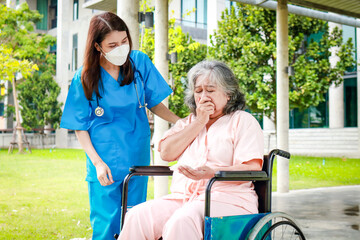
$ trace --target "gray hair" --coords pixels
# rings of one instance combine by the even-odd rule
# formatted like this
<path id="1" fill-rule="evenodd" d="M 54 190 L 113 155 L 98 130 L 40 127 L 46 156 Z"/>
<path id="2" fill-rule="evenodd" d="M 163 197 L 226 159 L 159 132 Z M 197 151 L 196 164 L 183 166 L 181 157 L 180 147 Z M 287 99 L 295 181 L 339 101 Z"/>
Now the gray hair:
<path id="1" fill-rule="evenodd" d="M 185 93 L 185 102 L 189 108 L 192 113 L 196 114 L 196 105 L 194 95 L 195 85 L 197 80 L 199 76 L 207 76 L 210 82 L 221 88 L 228 97 L 230 98 L 227 103 L 223 110 L 223 114 L 229 114 L 238 110 L 244 109 L 245 105 L 245 99 L 244 94 L 240 91 L 239 87 L 238 82 L 234 74 L 229 67 L 225 64 L 221 62 L 213 60 L 205 60 L 198 63 L 189 70 L 188 75 L 188 87 Z"/>

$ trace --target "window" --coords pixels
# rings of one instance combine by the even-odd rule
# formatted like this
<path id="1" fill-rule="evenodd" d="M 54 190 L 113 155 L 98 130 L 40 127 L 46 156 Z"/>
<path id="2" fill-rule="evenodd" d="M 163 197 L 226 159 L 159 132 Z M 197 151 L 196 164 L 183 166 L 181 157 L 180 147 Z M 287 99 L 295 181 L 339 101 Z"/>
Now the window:
<path id="1" fill-rule="evenodd" d="M 78 17 L 79 11 L 79 0 L 74 0 L 73 5 L 73 18 L 74 22 L 76 20 L 78 20 L 79 16 Z"/>
<path id="2" fill-rule="evenodd" d="M 353 56 L 355 60 L 357 56 L 356 55 L 356 28 L 354 27 L 343 25 L 342 24 L 343 36 L 343 41 L 344 45 L 350 38 L 353 45 L 353 50 L 352 48 L 353 54 Z M 351 68 L 348 68 L 346 72 L 355 72 L 356 70 L 356 64 L 353 64 L 355 65 Z"/>
<path id="3" fill-rule="evenodd" d="M 236 7 L 236 2 L 230 0 L 226 0 L 225 4 L 227 9 L 230 9 L 230 7 Z"/>
<path id="4" fill-rule="evenodd" d="M 4 116 L 4 103 L 0 103 L 0 116 Z"/>
<path id="5" fill-rule="evenodd" d="M 184 25 L 193 27 L 202 28 L 206 28 L 207 26 L 207 0 L 182 0 L 181 3 L 181 20 Z"/>
<path id="6" fill-rule="evenodd" d="M 289 127 L 292 128 L 327 128 L 329 125 L 328 102 L 328 94 L 326 94 L 325 97 L 326 101 L 321 103 L 316 107 L 312 106 L 305 110 L 301 111 L 298 109 L 291 109 L 290 114 L 289 118 L 290 122 Z"/>
<path id="7" fill-rule="evenodd" d="M 51 0 L 50 3 L 49 10 L 49 14 L 50 28 L 52 29 L 57 27 L 57 0 Z"/>
<path id="8" fill-rule="evenodd" d="M 0 100 L 4 95 L 5 97 L 5 87 L 2 85 L 0 85 Z M 4 116 L 4 103 L 0 102 L 0 116 Z"/>
<path id="9" fill-rule="evenodd" d="M 348 79 L 344 79 L 344 113 L 345 119 L 344 123 L 345 127 L 357 127 L 357 79 L 355 78 L 350 78 Z"/>
<path id="10" fill-rule="evenodd" d="M 40 30 L 48 30 L 48 0 L 37 0 L 37 10 L 41 15 L 42 13 L 43 17 L 41 21 L 40 21 L 36 24 L 36 28 Z"/>
<path id="11" fill-rule="evenodd" d="M 78 35 L 76 34 L 73 35 L 73 39 L 72 56 L 72 71 L 76 71 L 78 67 L 78 59 L 77 61 L 78 57 Z"/>
<path id="12" fill-rule="evenodd" d="M 53 45 L 51 45 L 50 48 L 49 52 L 51 53 L 55 53 L 56 54 L 57 49 L 57 45 L 55 44 Z"/>

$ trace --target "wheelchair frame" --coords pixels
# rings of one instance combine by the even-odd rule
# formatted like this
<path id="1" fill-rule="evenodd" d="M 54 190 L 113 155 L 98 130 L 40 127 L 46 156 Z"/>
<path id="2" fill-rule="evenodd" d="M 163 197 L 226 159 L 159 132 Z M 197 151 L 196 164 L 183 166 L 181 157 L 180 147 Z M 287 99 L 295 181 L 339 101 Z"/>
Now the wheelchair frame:
<path id="1" fill-rule="evenodd" d="M 281 239 L 288 239 L 289 235 L 299 237 L 295 239 L 305 240 L 305 237 L 298 224 L 295 219 L 285 213 L 279 212 L 271 213 L 272 173 L 273 161 L 276 155 L 290 159 L 290 153 L 279 149 L 274 149 L 268 155 L 264 155 L 264 158 L 262 171 L 219 171 L 215 173 L 215 176 L 208 181 L 205 194 L 205 219 L 210 217 L 211 188 L 216 181 L 253 181 L 258 198 L 259 206 L 259 213 L 269 213 L 264 216 L 255 224 L 247 235 L 246 239 L 250 240 L 261 239 L 261 240 L 276 239 L 271 235 L 271 239 L 269 234 L 274 234 L 277 231 L 281 231 Z M 129 174 L 124 178 L 122 197 L 122 206 L 121 229 L 122 229 L 124 223 L 127 210 L 127 205 L 128 185 L 132 176 L 171 176 L 173 172 L 168 166 L 136 166 L 131 168 Z M 286 226 L 287 233 L 284 236 L 284 226 Z M 117 239 L 118 234 L 115 234 L 115 238 Z"/>

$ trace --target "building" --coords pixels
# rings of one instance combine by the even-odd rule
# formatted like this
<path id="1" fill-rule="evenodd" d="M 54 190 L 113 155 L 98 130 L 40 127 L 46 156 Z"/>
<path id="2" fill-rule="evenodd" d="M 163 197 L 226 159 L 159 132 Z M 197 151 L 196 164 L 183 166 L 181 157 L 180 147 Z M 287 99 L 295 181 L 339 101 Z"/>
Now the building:
<path id="1" fill-rule="evenodd" d="M 337 156 L 360 157 L 360 148 L 358 124 L 359 120 L 358 87 L 360 79 L 358 67 L 345 74 L 343 84 L 337 87 L 331 87 L 324 103 L 301 112 L 295 109 L 289 112 L 289 151 L 295 154 L 330 156 Z M 31 9 L 37 9 L 44 17 L 43 21 L 37 25 L 37 31 L 44 32 L 58 37 L 56 49 L 57 57 L 57 74 L 56 79 L 62 90 L 60 100 L 65 101 L 69 84 L 75 71 L 81 64 L 84 51 L 89 20 L 93 15 L 102 11 L 114 11 L 124 18 L 129 17 L 121 15 L 131 11 L 126 8 L 134 6 L 131 1 L 121 0 L 27 0 Z M 209 36 L 217 26 L 217 22 L 220 18 L 221 12 L 235 3 L 229 0 L 172 0 L 169 4 L 169 16 L 175 18 L 177 24 L 181 25 L 183 30 L 189 32 L 194 39 L 202 43 L 209 43 Z M 344 40 L 352 38 L 357 53 L 355 58 L 359 59 L 360 33 L 359 28 L 346 25 L 341 25 L 329 22 L 330 27 L 337 25 L 342 28 Z M 62 147 L 78 146 L 74 135 L 65 129 L 57 130 L 56 139 L 56 147 Z M 263 125 L 265 134 L 265 151 L 276 147 L 276 138 L 275 129 L 271 121 L 264 119 Z M 0 118 L 0 128 L 11 128 L 10 124 L 5 124 L 5 120 Z M 26 0 L 21 0 L 9 1 L 12 8 Z M 125 7 L 121 10 L 116 7 L 120 4 Z M 0 116 L 3 112 L 3 108 L 0 102 Z M 192 14 L 186 14 L 191 10 Z"/>

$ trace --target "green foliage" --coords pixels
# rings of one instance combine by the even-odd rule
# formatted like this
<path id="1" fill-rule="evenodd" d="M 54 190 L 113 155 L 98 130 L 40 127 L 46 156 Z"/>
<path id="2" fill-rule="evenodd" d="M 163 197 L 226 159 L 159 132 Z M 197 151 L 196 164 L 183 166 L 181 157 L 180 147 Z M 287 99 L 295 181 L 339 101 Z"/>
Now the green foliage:
<path id="1" fill-rule="evenodd" d="M 14 51 L 14 56 L 18 59 L 31 59 L 40 49 L 32 42 L 38 43 L 41 39 L 41 35 L 34 33 L 34 23 L 40 20 L 42 16 L 36 11 L 30 10 L 27 4 L 23 3 L 16 9 L 8 8 L 4 5 L 0 5 L 0 26 L 2 30 L 0 34 L 0 43 L 5 44 Z"/>
<path id="2" fill-rule="evenodd" d="M 169 108 L 176 114 L 181 117 L 185 117 L 189 114 L 189 110 L 184 103 L 184 91 L 186 88 L 187 79 L 186 77 L 188 72 L 192 66 L 206 58 L 207 50 L 206 45 L 201 44 L 192 39 L 189 34 L 182 31 L 181 27 L 175 25 L 175 19 L 169 19 L 169 53 L 177 52 L 177 63 L 169 63 L 169 73 L 173 82 L 173 86 L 172 87 L 174 94 L 169 97 Z M 150 58 L 154 59 L 154 32 L 150 29 L 145 29 L 142 43 L 140 50 L 148 54 Z"/>
<path id="3" fill-rule="evenodd" d="M 1 61 L 0 66 L 0 76 L 4 75 L 9 76 L 2 79 L 13 80 L 15 72 L 21 72 L 23 77 L 27 80 L 21 82 L 18 86 L 21 109 L 21 114 L 23 118 L 23 124 L 27 129 L 34 128 L 44 128 L 45 125 L 52 124 L 56 128 L 59 124 L 61 113 L 61 104 L 58 103 L 57 98 L 61 90 L 52 76 L 55 75 L 56 56 L 48 51 L 49 47 L 56 43 L 56 38 L 50 35 L 35 33 L 34 30 L 35 23 L 41 20 L 42 16 L 36 11 L 31 11 L 25 2 L 17 9 L 8 8 L 0 4 L 0 26 L 2 30 L 0 33 L 1 53 L 0 59 L 6 53 L 8 57 Z"/>
<path id="4" fill-rule="evenodd" d="M 22 107 L 21 111 L 23 120 L 23 127 L 29 130 L 34 128 L 38 128 L 42 129 L 45 125 L 51 124 L 55 128 L 59 127 L 60 119 L 62 113 L 61 110 L 61 104 L 57 101 L 57 97 L 60 92 L 60 88 L 53 78 L 52 74 L 48 71 L 43 73 L 38 72 L 34 73 L 32 77 L 18 85 L 18 90 L 20 91 L 19 96 L 20 103 Z"/>
<path id="5" fill-rule="evenodd" d="M 218 28 L 214 33 L 211 39 L 212 46 L 209 50 L 210 57 L 224 61 L 230 66 L 239 80 L 239 85 L 246 94 L 247 106 L 253 112 L 264 113 L 269 118 L 276 109 L 276 12 L 271 10 L 248 5 L 238 4 L 236 8 L 227 9 L 222 14 L 221 20 L 218 24 Z M 297 108 L 301 110 L 316 105 L 325 100 L 324 96 L 332 83 L 338 84 L 342 82 L 342 76 L 346 68 L 351 66 L 355 63 L 352 54 L 353 47 L 350 41 L 342 45 L 342 33 L 336 28 L 330 35 L 325 21 L 289 14 L 289 64 L 295 68 L 295 76 L 289 77 L 290 93 L 289 91 L 290 109 Z M 329 63 L 330 51 L 331 47 L 337 47 L 340 60 L 337 65 L 331 68 Z M 308 40 L 307 36 L 323 32 L 322 39 L 318 42 Z M 300 48 L 306 52 L 300 53 Z"/>
<path id="6" fill-rule="evenodd" d="M 207 50 L 207 46 L 199 43 L 194 40 L 190 37 L 188 33 L 183 32 L 180 26 L 175 26 L 175 19 L 171 19 L 169 22 L 169 53 L 176 52 L 177 54 L 177 63 L 171 63 L 169 66 L 170 73 L 174 82 L 173 87 L 174 94 L 169 98 L 169 105 L 171 110 L 181 117 L 185 117 L 189 114 L 189 110 L 184 103 L 184 91 L 187 86 L 187 74 L 191 67 L 198 63 L 206 58 Z"/>
<path id="7" fill-rule="evenodd" d="M 26 78 L 30 75 L 33 70 L 37 70 L 38 69 L 37 65 L 32 63 L 25 59 L 23 60 L 19 60 L 14 57 L 14 51 L 10 48 L 4 44 L 0 44 L 0 79 L 9 81 L 13 81 L 15 78 L 15 74 L 17 73 L 21 73 L 21 75 L 25 78 Z"/>

